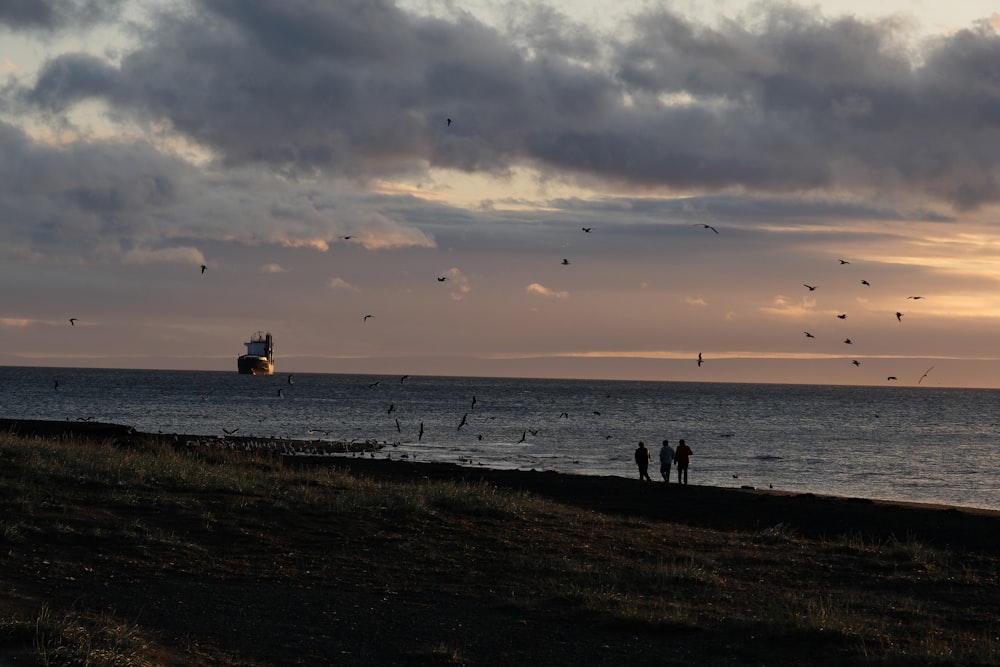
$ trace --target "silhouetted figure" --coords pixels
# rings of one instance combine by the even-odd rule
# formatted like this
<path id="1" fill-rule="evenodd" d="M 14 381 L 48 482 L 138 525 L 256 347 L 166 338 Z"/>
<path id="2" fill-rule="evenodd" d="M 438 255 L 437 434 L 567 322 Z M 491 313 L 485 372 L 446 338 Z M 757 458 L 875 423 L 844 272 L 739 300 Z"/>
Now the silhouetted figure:
<path id="1" fill-rule="evenodd" d="M 660 472 L 665 483 L 669 483 L 670 475 L 675 453 L 673 449 L 669 445 L 666 439 L 662 441 L 662 446 L 659 453 L 660 467 Z"/>
<path id="2" fill-rule="evenodd" d="M 638 447 L 635 451 L 635 460 L 639 470 L 640 481 L 652 481 L 648 474 L 648 468 L 651 461 L 651 455 L 649 451 L 645 446 L 644 442 L 640 441 Z"/>
<path id="3" fill-rule="evenodd" d="M 678 473 L 678 483 L 687 484 L 688 482 L 687 475 L 690 458 L 694 453 L 682 438 L 675 452 L 674 459 L 677 465 Z"/>

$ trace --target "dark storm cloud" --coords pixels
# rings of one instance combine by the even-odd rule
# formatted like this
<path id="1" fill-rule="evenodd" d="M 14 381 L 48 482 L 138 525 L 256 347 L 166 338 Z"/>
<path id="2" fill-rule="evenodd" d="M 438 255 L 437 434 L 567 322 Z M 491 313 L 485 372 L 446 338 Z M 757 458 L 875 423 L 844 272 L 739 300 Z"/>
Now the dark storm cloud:
<path id="1" fill-rule="evenodd" d="M 117 16 L 124 4 L 124 0 L 3 0 L 0 4 L 0 26 L 7 26 L 17 29 L 34 29 L 51 30 L 92 25 L 112 19 Z"/>
<path id="2" fill-rule="evenodd" d="M 997 71 L 1000 37 L 986 24 L 918 45 L 899 23 L 825 17 L 782 4 L 714 26 L 697 24 L 664 9 L 648 10 L 617 38 L 590 32 L 554 12 L 540 10 L 504 34 L 463 15 L 447 20 L 410 15 L 386 0 L 337 2 L 202 0 L 186 12 L 159 15 L 136 48 L 114 69 L 75 55 L 55 59 L 44 69 L 27 99 L 55 112 L 86 96 L 104 96 L 118 110 L 162 121 L 215 150 L 230 164 L 257 163 L 288 173 L 316 171 L 371 177 L 431 166 L 500 173 L 517 164 L 534 164 L 544 171 L 600 179 L 637 188 L 730 190 L 782 195 L 859 191 L 875 198 L 903 194 L 946 202 L 962 210 L 1000 200 L 1000 76 Z"/>

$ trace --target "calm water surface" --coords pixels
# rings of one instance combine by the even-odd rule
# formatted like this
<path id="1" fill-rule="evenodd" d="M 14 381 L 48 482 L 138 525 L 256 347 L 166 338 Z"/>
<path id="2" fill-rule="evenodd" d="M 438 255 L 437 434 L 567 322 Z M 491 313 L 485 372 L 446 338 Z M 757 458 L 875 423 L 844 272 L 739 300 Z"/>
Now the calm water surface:
<path id="1" fill-rule="evenodd" d="M 690 471 L 691 483 L 719 486 L 748 485 L 814 493 L 973 506 L 1000 510 L 1000 487 L 995 470 L 1000 432 L 1000 390 L 916 388 L 428 377 L 306 374 L 243 377 L 233 372 L 214 372 L 0 367 L 0 418 L 86 420 L 129 424 L 142 431 L 215 436 L 239 427 L 238 435 L 333 440 L 377 440 L 388 444 L 378 455 L 494 467 L 637 477 L 632 455 L 640 439 L 656 454 L 663 439 L 685 439 L 695 452 Z"/>

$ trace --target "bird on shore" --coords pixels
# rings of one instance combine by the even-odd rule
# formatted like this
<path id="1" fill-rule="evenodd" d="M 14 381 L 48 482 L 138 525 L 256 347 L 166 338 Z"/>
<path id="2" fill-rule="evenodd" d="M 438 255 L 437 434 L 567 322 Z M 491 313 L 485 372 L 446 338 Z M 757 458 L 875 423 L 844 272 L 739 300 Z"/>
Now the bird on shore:
<path id="1" fill-rule="evenodd" d="M 69 323 L 70 321 L 71 326 L 75 326 L 75 322 L 78 321 L 77 318 L 73 317 L 74 318 L 69 318 Z"/>
<path id="2" fill-rule="evenodd" d="M 805 287 L 810 291 L 815 291 L 817 288 L 818 287 L 807 284 L 803 284 L 804 288 Z"/>

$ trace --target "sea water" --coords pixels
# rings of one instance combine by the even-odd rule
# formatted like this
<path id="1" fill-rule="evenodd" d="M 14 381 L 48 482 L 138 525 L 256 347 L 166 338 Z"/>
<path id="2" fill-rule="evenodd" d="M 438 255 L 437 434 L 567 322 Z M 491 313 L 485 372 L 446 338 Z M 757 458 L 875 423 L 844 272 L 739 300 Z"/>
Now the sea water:
<path id="1" fill-rule="evenodd" d="M 1000 510 L 1000 483 L 994 470 L 998 460 L 1000 390 L 833 386 L 312 374 L 249 376 L 226 372 L 0 367 L 0 418 L 117 422 L 147 432 L 218 436 L 238 428 L 237 435 L 327 441 L 377 441 L 381 446 L 375 456 L 476 466 L 639 478 L 632 454 L 641 439 L 655 457 L 651 471 L 657 479 L 659 443 L 683 438 L 694 451 L 689 474 L 690 483 L 718 486 L 751 486 L 800 492 L 968 506 Z"/>

